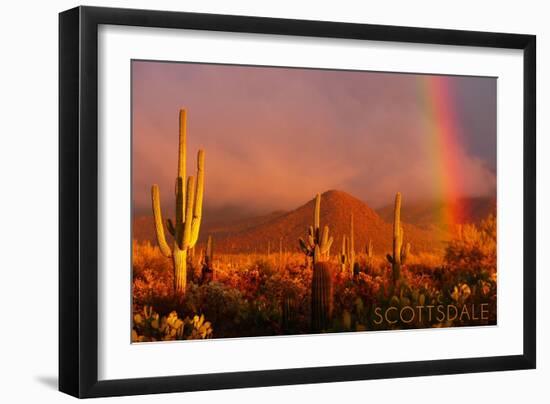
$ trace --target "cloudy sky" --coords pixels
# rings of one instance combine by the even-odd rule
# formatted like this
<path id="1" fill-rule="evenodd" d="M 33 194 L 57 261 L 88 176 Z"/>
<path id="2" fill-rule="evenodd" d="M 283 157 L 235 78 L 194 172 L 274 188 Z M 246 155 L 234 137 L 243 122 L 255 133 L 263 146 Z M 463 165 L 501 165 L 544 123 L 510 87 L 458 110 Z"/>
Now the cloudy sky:
<path id="1" fill-rule="evenodd" d="M 173 63 L 134 61 L 132 65 L 133 139 L 133 199 L 136 212 L 150 209 L 150 187 L 154 182 L 160 185 L 163 205 L 171 207 L 177 165 L 178 111 L 182 106 L 188 109 L 188 175 L 194 170 L 197 149 L 204 148 L 206 152 L 205 204 L 207 208 L 236 207 L 259 213 L 282 209 L 292 209 L 306 202 L 318 192 L 334 189 L 346 191 L 375 207 L 390 204 L 396 191 L 401 191 L 409 201 L 445 198 L 441 185 L 442 156 L 452 155 L 454 167 L 451 179 L 457 196 L 494 195 L 496 183 L 496 78 L 425 76 L 406 74 Z M 436 105 L 443 101 L 452 113 L 452 122 L 442 125 L 430 104 Z M 434 100 L 424 84 L 431 80 L 444 88 L 444 95 Z M 434 141 L 452 136 L 452 143 Z M 444 133 L 451 125 L 452 133 Z"/>

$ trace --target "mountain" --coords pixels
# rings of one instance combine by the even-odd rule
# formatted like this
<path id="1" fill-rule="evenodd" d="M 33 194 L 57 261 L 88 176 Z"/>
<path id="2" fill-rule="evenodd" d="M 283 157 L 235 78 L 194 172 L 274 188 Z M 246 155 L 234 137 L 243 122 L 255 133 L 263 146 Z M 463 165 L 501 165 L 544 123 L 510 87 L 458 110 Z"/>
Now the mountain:
<path id="1" fill-rule="evenodd" d="M 299 252 L 298 237 L 305 237 L 307 227 L 313 224 L 314 198 L 291 212 L 275 212 L 269 215 L 241 220 L 220 226 L 202 226 L 200 243 L 210 234 L 213 234 L 217 252 L 267 252 L 268 248 L 273 252 L 278 250 L 281 238 L 284 250 Z M 368 240 L 372 239 L 375 254 L 385 254 L 391 250 L 393 226 L 384 220 L 364 202 L 344 192 L 332 190 L 321 194 L 321 227 L 327 224 L 334 239 L 332 254 L 340 250 L 343 234 L 350 234 L 350 217 L 353 213 L 354 221 L 356 251 L 364 251 Z M 437 229 L 428 230 L 403 222 L 406 243 L 410 241 L 412 251 L 435 251 L 440 250 L 446 237 L 446 233 Z M 152 217 L 137 217 L 134 221 L 134 238 L 141 240 L 154 240 Z"/>
<path id="2" fill-rule="evenodd" d="M 450 202 L 415 201 L 408 203 L 404 201 L 401 212 L 401 216 L 402 220 L 425 229 L 432 229 L 436 227 L 444 228 L 450 224 L 441 219 L 445 217 L 445 212 L 450 210 L 456 212 L 456 224 L 473 223 L 477 224 L 491 213 L 496 213 L 496 199 L 492 197 L 469 197 Z M 390 224 L 393 220 L 393 203 L 376 210 L 379 216 L 384 220 Z"/>

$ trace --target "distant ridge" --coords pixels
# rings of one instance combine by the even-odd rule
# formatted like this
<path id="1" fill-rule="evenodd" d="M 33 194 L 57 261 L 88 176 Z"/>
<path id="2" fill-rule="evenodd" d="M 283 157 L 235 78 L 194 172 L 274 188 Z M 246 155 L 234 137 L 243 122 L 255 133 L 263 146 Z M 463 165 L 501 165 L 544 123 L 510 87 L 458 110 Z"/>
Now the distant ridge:
<path id="1" fill-rule="evenodd" d="M 401 219 L 422 228 L 428 229 L 435 227 L 444 227 L 450 224 L 441 222 L 442 212 L 449 209 L 449 205 L 461 205 L 462 216 L 457 219 L 460 224 L 469 223 L 477 224 L 484 219 L 491 213 L 496 213 L 496 199 L 493 197 L 472 197 L 468 198 L 462 198 L 456 201 L 450 202 L 443 202 L 417 201 L 402 205 Z M 376 210 L 380 217 L 387 222 L 393 221 L 393 205 L 387 205 Z"/>
<path id="2" fill-rule="evenodd" d="M 215 240 L 216 250 L 225 253 L 248 253 L 253 252 L 266 253 L 269 247 L 272 253 L 278 251 L 281 237 L 284 250 L 298 252 L 298 238 L 304 236 L 308 227 L 313 222 L 314 200 L 313 198 L 303 205 L 289 212 L 276 212 L 270 215 L 247 219 L 217 227 L 212 225 L 201 228 L 201 241 L 211 233 Z M 343 234 L 350 235 L 350 217 L 353 213 L 355 232 L 355 245 L 358 252 L 363 252 L 368 241 L 372 239 L 376 256 L 390 251 L 392 240 L 392 225 L 383 219 L 365 203 L 346 192 L 335 190 L 323 192 L 321 199 L 321 226 L 329 225 L 330 233 L 335 239 L 331 252 L 333 254 L 340 250 Z M 403 223 L 406 242 L 411 242 L 413 252 L 422 251 L 432 252 L 441 250 L 447 234 L 436 229 L 426 230 L 407 223 Z M 152 216 L 141 216 L 134 219 L 134 238 L 138 240 L 149 240 L 155 243 Z M 407 206 L 405 200 L 403 206 Z"/>

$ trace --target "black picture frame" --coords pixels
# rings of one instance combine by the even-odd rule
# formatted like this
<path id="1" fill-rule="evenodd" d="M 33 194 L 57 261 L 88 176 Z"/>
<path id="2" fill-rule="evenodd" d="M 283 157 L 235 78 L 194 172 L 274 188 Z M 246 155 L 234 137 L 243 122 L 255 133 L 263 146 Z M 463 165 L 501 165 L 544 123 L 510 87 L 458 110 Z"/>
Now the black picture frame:
<path id="1" fill-rule="evenodd" d="M 59 390 L 77 397 L 96 397 L 314 383 L 525 369 L 536 368 L 536 131 L 536 36 L 530 35 L 419 28 L 301 20 L 110 8 L 78 7 L 59 14 L 59 267 Z M 518 49 L 523 51 L 524 70 L 523 113 L 524 170 L 523 209 L 523 355 L 356 365 L 173 376 L 100 381 L 97 376 L 98 366 L 98 110 L 98 28 L 100 24 L 184 29 L 383 41 Z"/>

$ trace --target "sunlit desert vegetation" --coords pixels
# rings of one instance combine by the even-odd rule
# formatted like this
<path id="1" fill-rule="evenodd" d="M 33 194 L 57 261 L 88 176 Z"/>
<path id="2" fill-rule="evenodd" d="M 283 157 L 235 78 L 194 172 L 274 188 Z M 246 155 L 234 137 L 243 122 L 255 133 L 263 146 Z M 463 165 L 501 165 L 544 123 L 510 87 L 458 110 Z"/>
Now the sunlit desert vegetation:
<path id="1" fill-rule="evenodd" d="M 204 256 L 190 254 L 188 262 L 188 281 L 184 300 L 180 301 L 174 290 L 174 273 L 171 260 L 162 255 L 159 248 L 148 243 L 133 243 L 134 341 L 148 341 L 198 338 L 260 336 L 322 332 L 358 331 L 496 324 L 496 234 L 495 219 L 491 215 L 480 226 L 466 225 L 449 244 L 443 257 L 430 254 L 413 254 L 402 264 L 400 281 L 395 285 L 391 266 L 386 257 L 379 255 L 368 256 L 367 252 L 357 253 L 353 272 L 345 268 L 337 254 L 314 267 L 311 258 L 297 252 L 274 252 L 270 254 L 215 254 L 206 265 Z M 314 271 L 325 265 L 329 273 L 326 301 L 320 296 L 324 287 L 313 285 Z M 377 322 L 376 307 L 382 313 L 391 307 L 414 307 L 415 317 L 410 322 L 411 312 L 406 310 L 402 319 L 395 311 L 388 315 L 390 321 Z M 436 306 L 457 307 L 459 315 L 454 319 L 436 318 Z M 431 321 L 426 308 L 422 309 L 422 317 L 418 317 L 418 306 L 434 306 Z M 323 311 L 324 324 L 316 324 L 313 315 Z M 480 306 L 486 304 L 487 318 L 481 319 Z M 464 306 L 469 314 L 460 315 Z M 183 331 L 171 331 L 180 327 Z M 213 274 L 205 276 L 211 270 Z M 180 323 L 172 326 L 179 319 Z"/>
<path id="2" fill-rule="evenodd" d="M 216 239 L 209 234 L 200 239 L 205 171 L 205 152 L 198 151 L 196 177 L 186 177 L 185 122 L 187 113 L 182 109 L 180 117 L 179 161 L 175 187 L 176 213 L 174 222 L 162 218 L 159 186 L 152 186 L 152 202 L 156 243 L 134 240 L 132 248 L 133 260 L 133 318 L 132 341 L 139 342 L 339 332 L 496 325 L 496 217 L 490 213 L 482 222 L 453 226 L 441 248 L 430 249 L 420 242 L 419 231 L 401 221 L 402 195 L 397 191 L 393 207 L 392 223 L 372 229 L 357 226 L 364 219 L 348 211 L 335 213 L 347 218 L 346 233 L 332 234 L 334 228 L 323 213 L 321 193 L 312 200 L 312 216 L 302 238 L 290 240 L 278 234 L 271 235 L 278 243 L 270 241 L 264 250 L 217 251 Z M 375 235 L 391 240 L 391 249 L 377 251 L 371 237 Z"/>

